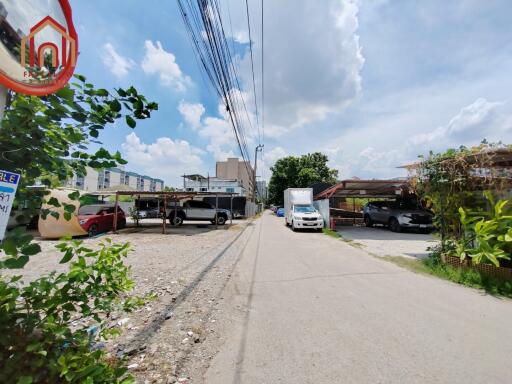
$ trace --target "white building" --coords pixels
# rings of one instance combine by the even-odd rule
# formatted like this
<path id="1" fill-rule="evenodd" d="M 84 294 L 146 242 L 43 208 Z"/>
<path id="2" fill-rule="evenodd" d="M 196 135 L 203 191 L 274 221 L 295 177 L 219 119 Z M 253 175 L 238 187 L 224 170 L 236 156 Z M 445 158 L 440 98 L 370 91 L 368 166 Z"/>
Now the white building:
<path id="1" fill-rule="evenodd" d="M 122 190 L 122 188 L 143 191 L 149 191 L 154 192 L 163 190 L 164 186 L 163 180 L 131 172 L 126 171 L 122 168 L 111 168 L 98 171 L 90 167 L 86 167 L 86 175 L 82 176 L 74 175 L 72 179 L 68 180 L 65 184 L 66 187 L 92 192 L 110 188 L 116 188 Z"/>
<path id="2" fill-rule="evenodd" d="M 201 175 L 196 174 L 192 175 L 183 175 L 184 180 L 183 189 L 185 191 L 191 192 L 234 193 L 239 195 L 237 196 L 248 196 L 248 191 L 242 186 L 241 181 L 229 179 L 224 179 L 216 177 L 205 177 Z"/>

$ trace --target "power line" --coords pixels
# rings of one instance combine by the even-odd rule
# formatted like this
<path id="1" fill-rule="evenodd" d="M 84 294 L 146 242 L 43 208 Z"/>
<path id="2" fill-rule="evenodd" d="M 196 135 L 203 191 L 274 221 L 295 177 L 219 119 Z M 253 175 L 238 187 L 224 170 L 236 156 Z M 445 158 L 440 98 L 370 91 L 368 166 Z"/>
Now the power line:
<path id="1" fill-rule="evenodd" d="M 252 125 L 241 90 L 240 84 L 233 58 L 226 39 L 218 0 L 178 0 L 179 9 L 196 54 L 224 106 L 234 131 L 236 141 L 246 168 L 250 173 L 250 160 L 246 136 L 246 130 L 241 118 L 242 110 L 252 131 Z"/>
<path id="2" fill-rule="evenodd" d="M 261 57 L 261 96 L 262 100 L 261 105 L 261 121 L 262 131 L 263 143 L 265 140 L 265 134 L 264 127 L 265 129 L 264 120 L 264 94 L 265 96 L 264 89 L 264 0 L 261 0 Z"/>
<path id="3" fill-rule="evenodd" d="M 250 53 L 251 63 L 253 88 L 256 119 L 257 126 L 258 132 L 258 141 L 260 145 L 261 143 L 261 137 L 259 125 L 258 109 L 257 102 L 257 97 L 255 83 L 254 63 L 253 59 L 252 38 L 251 33 L 250 18 L 249 11 L 248 0 L 246 0 L 246 9 L 247 19 L 249 38 Z"/>

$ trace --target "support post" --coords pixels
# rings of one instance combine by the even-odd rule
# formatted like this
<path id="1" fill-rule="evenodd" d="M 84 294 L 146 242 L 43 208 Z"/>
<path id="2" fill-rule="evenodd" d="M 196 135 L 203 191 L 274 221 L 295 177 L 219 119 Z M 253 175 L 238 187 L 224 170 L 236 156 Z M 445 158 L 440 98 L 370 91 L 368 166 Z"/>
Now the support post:
<path id="1" fill-rule="evenodd" d="M 136 227 L 139 227 L 139 218 L 140 200 L 140 195 L 138 195 L 136 199 L 136 213 L 135 215 Z"/>
<path id="2" fill-rule="evenodd" d="M 261 150 L 263 149 L 264 145 L 260 144 L 255 148 L 255 161 L 254 168 L 253 183 L 252 196 L 252 200 L 255 204 L 256 200 L 256 181 L 257 161 L 257 153 L 262 151 Z"/>
<path id="3" fill-rule="evenodd" d="M 174 196 L 174 217 L 175 219 L 177 216 L 177 207 L 178 201 L 176 193 Z M 174 221 L 174 220 L 173 218 L 173 223 Z"/>
<path id="4" fill-rule="evenodd" d="M 116 192 L 115 199 L 114 215 L 113 230 L 114 233 L 117 233 L 118 212 L 118 202 L 119 196 L 118 192 Z"/>
<path id="5" fill-rule="evenodd" d="M 215 216 L 215 229 L 218 229 L 218 194 L 216 194 L 216 200 L 215 213 L 216 211 Z"/>
<path id="6" fill-rule="evenodd" d="M 231 195 L 230 198 L 230 225 L 232 225 L 233 215 L 233 195 Z"/>
<path id="7" fill-rule="evenodd" d="M 166 216 L 167 196 L 168 195 L 164 194 L 164 202 L 162 220 L 163 220 L 162 225 L 162 233 L 165 234 L 166 232 Z"/>
<path id="8" fill-rule="evenodd" d="M 353 204 L 353 225 L 354 227 L 356 223 L 355 208 L 355 199 L 354 197 L 352 198 Z"/>

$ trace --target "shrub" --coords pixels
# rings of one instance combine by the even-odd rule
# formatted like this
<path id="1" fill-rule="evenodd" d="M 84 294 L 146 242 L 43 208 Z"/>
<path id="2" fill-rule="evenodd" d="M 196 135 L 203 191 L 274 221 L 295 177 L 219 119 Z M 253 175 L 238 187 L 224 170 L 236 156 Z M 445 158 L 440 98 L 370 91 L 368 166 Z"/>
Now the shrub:
<path id="1" fill-rule="evenodd" d="M 100 342 L 117 334 L 119 329 L 109 326 L 109 315 L 113 310 L 122 308 L 128 310 L 141 303 L 140 299 L 124 295 L 133 288 L 134 282 L 129 278 L 130 268 L 122 262 L 129 252 L 129 244 L 114 244 L 108 238 L 95 250 L 85 247 L 82 241 L 75 240 L 60 242 L 57 247 L 63 255 L 60 263 L 69 263 L 69 271 L 65 273 L 53 272 L 26 285 L 21 284 L 21 276 L 7 277 L 2 275 L 0 282 L 0 383 L 35 383 L 39 382 L 58 383 L 127 383 L 132 381 L 121 361 L 108 357 L 102 348 Z"/>
<path id="2" fill-rule="evenodd" d="M 463 232 L 461 239 L 457 241 L 457 253 L 463 261 L 468 255 L 474 263 L 478 264 L 482 262 L 487 263 L 491 263 L 498 267 L 500 264 L 500 260 L 510 260 L 510 254 L 512 251 L 512 216 L 507 214 L 506 210 L 509 200 L 500 200 L 496 203 L 489 192 L 484 194 L 491 205 L 492 209 L 486 212 L 479 211 L 473 212 L 460 207 L 459 211 Z"/>

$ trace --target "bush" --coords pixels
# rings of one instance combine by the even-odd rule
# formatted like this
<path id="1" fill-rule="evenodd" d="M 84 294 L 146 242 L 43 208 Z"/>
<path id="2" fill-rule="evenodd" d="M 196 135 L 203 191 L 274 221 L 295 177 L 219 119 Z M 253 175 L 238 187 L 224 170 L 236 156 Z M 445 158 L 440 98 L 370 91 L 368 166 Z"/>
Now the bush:
<path id="1" fill-rule="evenodd" d="M 441 245 L 430 248 L 431 252 L 429 256 L 421 261 L 423 267 L 422 271 L 459 284 L 483 290 L 493 295 L 498 295 L 512 298 L 512 282 L 488 276 L 474 269 L 466 267 L 462 267 L 457 268 L 444 264 L 441 259 L 442 249 Z M 449 243 L 447 248 L 453 250 L 456 245 L 453 243 Z"/>
<path id="2" fill-rule="evenodd" d="M 461 207 L 459 209 L 460 219 L 463 230 L 463 235 L 457 242 L 457 253 L 463 261 L 466 257 L 470 257 L 473 263 L 491 263 L 498 267 L 500 266 L 500 260 L 510 260 L 510 255 L 512 251 L 512 216 L 505 211 L 510 201 L 504 200 L 494 201 L 490 193 L 484 193 L 492 208 L 490 211 L 481 211 L 473 212 L 465 210 Z"/>
<path id="3" fill-rule="evenodd" d="M 124 295 L 133 288 L 134 282 L 129 278 L 130 268 L 123 263 L 129 251 L 129 244 L 114 244 L 107 238 L 97 250 L 88 249 L 78 240 L 61 242 L 57 247 L 63 255 L 60 263 L 69 263 L 69 271 L 65 273 L 53 272 L 26 285 L 21 285 L 21 276 L 0 277 L 0 382 L 5 383 L 128 383 L 133 381 L 120 361 L 108 356 L 101 348 L 101 341 L 116 335 L 119 330 L 109 326 L 109 315 L 115 308 L 129 310 L 141 303 L 140 299 Z"/>

